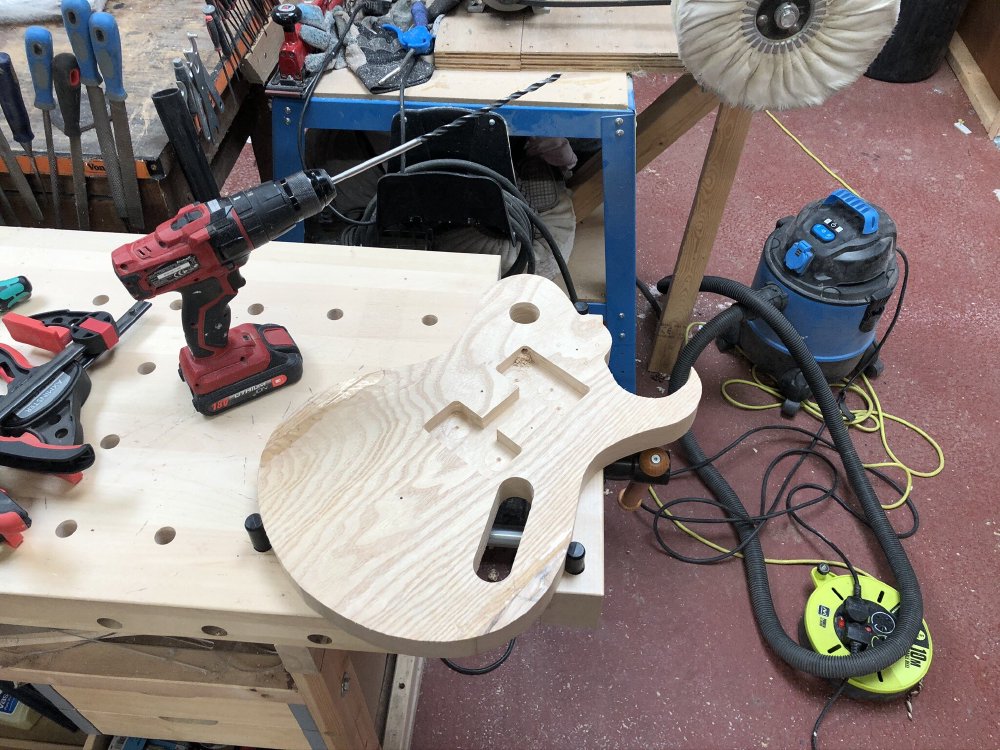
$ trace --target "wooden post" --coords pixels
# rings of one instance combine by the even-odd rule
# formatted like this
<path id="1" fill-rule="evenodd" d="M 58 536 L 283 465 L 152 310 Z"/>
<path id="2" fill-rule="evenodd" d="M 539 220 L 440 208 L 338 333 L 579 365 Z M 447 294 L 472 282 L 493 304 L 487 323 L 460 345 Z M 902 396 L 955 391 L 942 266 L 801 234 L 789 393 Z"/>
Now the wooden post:
<path id="1" fill-rule="evenodd" d="M 293 679 L 328 750 L 379 750 L 380 743 L 355 670 L 350 658 L 349 652 L 329 649 L 316 649 L 277 645 L 276 649 L 281 657 L 284 666 Z"/>
<path id="2" fill-rule="evenodd" d="M 651 104 L 637 116 L 636 153 L 636 170 L 641 170 L 712 110 L 719 105 L 715 96 L 701 88 L 690 74 L 684 74 Z M 603 184 L 601 168 L 601 155 L 597 154 L 579 167 L 569 185 L 573 190 L 573 203 L 577 222 L 584 221 L 603 201 Z"/>
<path id="3" fill-rule="evenodd" d="M 674 278 L 658 328 L 654 349 L 649 365 L 649 371 L 669 372 L 684 341 L 684 336 L 715 239 L 739 162 L 752 117 L 751 110 L 724 105 L 720 106 L 673 274 Z"/>

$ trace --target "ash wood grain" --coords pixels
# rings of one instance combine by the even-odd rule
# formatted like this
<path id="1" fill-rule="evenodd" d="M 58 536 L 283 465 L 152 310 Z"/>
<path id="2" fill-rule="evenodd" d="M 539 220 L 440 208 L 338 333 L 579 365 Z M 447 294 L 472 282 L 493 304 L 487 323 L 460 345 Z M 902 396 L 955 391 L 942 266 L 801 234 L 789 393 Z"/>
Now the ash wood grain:
<path id="1" fill-rule="evenodd" d="M 233 306 L 233 322 L 279 322 L 286 325 L 301 347 L 306 363 L 302 383 L 209 420 L 196 413 L 176 372 L 178 352 L 184 342 L 179 312 L 162 296 L 112 353 L 90 369 L 93 390 L 82 414 L 85 437 L 97 445 L 110 433 L 121 439 L 114 449 L 97 448 L 98 460 L 76 487 L 53 478 L 6 469 L 4 485 L 29 512 L 34 522 L 21 548 L 0 547 L 2 620 L 19 626 L 84 632 L 206 637 L 203 627 L 222 628 L 229 634 L 212 638 L 372 651 L 379 650 L 334 626 L 307 603 L 273 555 L 253 552 L 242 523 L 257 508 L 256 464 L 270 432 L 314 393 L 374 368 L 394 367 L 436 356 L 453 343 L 497 276 L 497 257 L 277 243 L 256 250 L 245 271 L 248 282 Z M 114 276 L 109 259 L 111 250 L 131 237 L 107 233 L 0 228 L 0 262 L 10 275 L 26 274 L 35 284 L 34 296 L 17 310 L 26 315 L 57 309 L 104 309 L 118 316 L 134 302 Z M 589 551 L 587 569 L 567 591 L 561 583 L 545 614 L 596 624 L 603 596 L 603 499 L 600 475 L 589 482 L 577 523 Z M 38 651 L 30 631 L 22 640 L 16 630 L 0 633 L 0 660 L 20 643 Z M 169 526 L 177 535 L 169 544 L 157 544 L 156 531 Z M 79 528 L 69 537 L 56 536 L 55 530 L 71 519 Z M 36 364 L 48 357 L 28 348 L 25 355 Z M 248 313 L 254 302 L 265 306 L 261 316 Z M 157 367 L 145 376 L 137 369 L 148 362 Z M 429 313 L 438 319 L 433 326 L 422 321 Z M 12 342 L 0 325 L 0 341 Z"/>
<path id="2" fill-rule="evenodd" d="M 278 560 L 314 606 L 345 630 L 393 652 L 430 656 L 496 647 L 526 628 L 541 613 L 561 575 L 583 481 L 596 469 L 628 453 L 677 440 L 693 420 L 701 390 L 697 377 L 671 398 L 644 399 L 625 392 L 615 383 L 606 365 L 611 339 L 599 317 L 578 315 L 563 293 L 551 281 L 519 275 L 495 284 L 450 351 L 430 361 L 398 369 L 370 372 L 317 395 L 273 432 L 262 455 L 257 486 L 261 512 Z M 531 500 L 531 510 L 511 573 L 501 581 L 483 581 L 475 572 L 498 504 L 511 495 Z"/>

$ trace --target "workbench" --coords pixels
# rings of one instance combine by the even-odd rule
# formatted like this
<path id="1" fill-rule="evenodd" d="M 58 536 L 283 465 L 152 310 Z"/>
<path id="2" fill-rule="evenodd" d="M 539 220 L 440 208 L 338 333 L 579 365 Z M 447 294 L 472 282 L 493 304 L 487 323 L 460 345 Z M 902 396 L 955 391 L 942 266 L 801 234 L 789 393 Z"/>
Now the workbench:
<path id="1" fill-rule="evenodd" d="M 614 341 L 609 365 L 618 383 L 635 390 L 635 271 L 636 223 L 635 170 L 641 170 L 709 113 L 719 111 L 674 269 L 674 281 L 666 303 L 648 369 L 668 373 L 682 343 L 745 142 L 752 112 L 723 105 L 685 72 L 637 117 L 630 72 L 641 70 L 682 72 L 669 8 L 552 8 L 549 13 L 469 13 L 460 7 L 443 20 L 435 48 L 436 71 L 428 83 L 407 89 L 408 107 L 483 106 L 559 70 L 561 79 L 500 109 L 512 136 L 541 135 L 600 139 L 602 151 L 577 167 L 570 183 L 578 226 L 576 247 L 569 267 L 591 313 L 602 314 Z M 372 96 L 347 69 L 325 73 L 303 118 L 305 128 L 387 131 L 398 108 L 398 96 L 393 92 Z M 304 102 L 272 91 L 273 172 L 281 177 L 302 168 L 297 139 Z M 305 232 L 300 224 L 285 239 L 301 241 Z"/>
<path id="2" fill-rule="evenodd" d="M 320 734 L 334 735 L 328 694 L 332 679 L 356 673 L 361 653 L 380 650 L 333 626 L 310 607 L 271 553 L 255 553 L 242 523 L 256 508 L 257 466 L 261 450 L 274 427 L 318 390 L 369 371 L 424 360 L 447 349 L 498 274 L 498 257 L 273 242 L 256 252 L 243 270 L 248 282 L 233 305 L 233 322 L 279 322 L 287 326 L 304 354 L 303 381 L 210 419 L 194 412 L 187 387 L 177 376 L 177 354 L 183 343 L 178 298 L 160 297 L 113 351 L 89 370 L 94 388 L 82 412 L 85 435 L 98 451 L 97 461 L 76 487 L 58 478 L 3 469 L 3 485 L 32 515 L 33 524 L 20 548 L 0 547 L 0 621 L 8 626 L 0 655 L 0 679 L 30 680 L 65 688 L 59 694 L 72 704 L 72 692 L 85 702 L 76 707 L 82 719 L 101 733 L 146 731 L 160 737 L 166 729 L 162 716 L 181 717 L 173 728 L 175 738 L 241 744 L 254 742 L 234 729 L 256 703 L 229 704 L 224 701 L 270 694 L 275 672 L 288 671 L 297 694 L 278 696 L 289 706 L 305 705 Z M 0 228 L 0 259 L 7 274 L 25 274 L 35 283 L 35 295 L 17 311 L 28 314 L 60 308 L 106 310 L 119 317 L 133 302 L 112 272 L 109 253 L 129 235 Z M 204 687 L 189 672 L 184 680 L 163 654 L 130 666 L 132 650 L 99 662 L 85 659 L 87 650 L 115 648 L 90 641 L 65 652 L 72 663 L 64 664 L 37 644 L 53 643 L 57 653 L 76 640 L 114 635 L 198 639 L 194 642 L 273 644 L 281 659 L 258 655 L 263 673 L 244 663 L 239 670 L 198 667 L 220 676 L 214 687 Z M 603 598 L 603 483 L 599 473 L 587 481 L 573 535 L 588 549 L 585 573 L 563 577 L 543 620 L 557 624 L 595 626 Z M 158 714 L 155 699 L 119 704 L 117 693 L 135 691 L 175 701 Z M 205 694 L 223 701 L 226 718 L 207 716 L 192 698 Z M 284 744 L 269 740 L 268 747 L 309 747 L 300 735 Z M 300 707 L 277 712 L 304 728 Z M 28 358 L 38 362 L 45 357 L 30 349 Z M 250 727 L 270 721 L 262 714 Z"/>
<path id="3" fill-rule="evenodd" d="M 131 0 L 107 4 L 106 10 L 114 15 L 120 29 L 128 113 L 147 229 L 153 228 L 191 200 L 182 172 L 175 168 L 175 159 L 150 96 L 155 92 L 175 85 L 172 61 L 191 46 L 185 34 L 196 32 L 203 61 L 224 101 L 226 111 L 219 113 L 221 130 L 215 142 L 201 141 L 220 186 L 252 133 L 262 145 L 269 141 L 266 118 L 257 118 L 257 109 L 263 105 L 256 68 L 273 68 L 281 38 L 280 29 L 271 24 L 255 43 L 256 54 L 242 64 L 242 75 L 232 79 L 237 101 L 233 101 L 205 26 L 201 0 Z M 24 37 L 25 25 L 0 26 L 0 48 L 10 53 L 35 135 L 33 148 L 46 193 L 38 199 L 45 216 L 44 226 L 54 226 L 49 194 L 48 165 L 40 111 L 31 105 L 35 98 L 25 55 Z M 118 232 L 123 229 L 112 202 L 94 129 L 85 130 L 81 138 L 91 209 L 91 228 Z M 58 161 L 62 215 L 65 228 L 73 228 L 75 220 L 68 138 L 53 124 L 54 143 Z M 24 226 L 35 225 L 7 173 L 5 165 L 0 160 L 0 182 Z M 40 25 L 52 32 L 55 54 L 72 51 L 63 23 L 54 21 Z M 23 170 L 30 170 L 30 161 L 18 144 L 7 136 Z M 85 121 L 91 117 L 87 93 L 82 91 L 82 110 Z M 27 179 L 37 195 L 38 185 L 33 176 Z M 238 46 L 243 54 L 249 52 L 242 43 Z"/>
<path id="4" fill-rule="evenodd" d="M 613 346 L 609 365 L 618 383 L 631 391 L 635 389 L 635 107 L 630 76 L 620 73 L 565 73 L 560 79 L 498 110 L 512 136 L 553 136 L 600 139 L 602 148 L 604 200 L 603 261 L 598 272 L 607 291 L 603 299 L 590 301 L 589 312 L 603 315 L 612 334 Z M 328 72 L 319 83 L 305 114 L 305 128 L 387 131 L 399 107 L 397 93 L 371 95 L 348 69 Z M 545 72 L 437 71 L 428 83 L 408 89 L 407 107 L 415 109 L 439 106 L 477 107 L 502 98 L 547 76 Z M 273 95 L 272 108 L 274 175 L 283 176 L 302 169 L 297 143 L 303 100 Z M 283 238 L 301 242 L 305 235 L 301 223 Z"/>

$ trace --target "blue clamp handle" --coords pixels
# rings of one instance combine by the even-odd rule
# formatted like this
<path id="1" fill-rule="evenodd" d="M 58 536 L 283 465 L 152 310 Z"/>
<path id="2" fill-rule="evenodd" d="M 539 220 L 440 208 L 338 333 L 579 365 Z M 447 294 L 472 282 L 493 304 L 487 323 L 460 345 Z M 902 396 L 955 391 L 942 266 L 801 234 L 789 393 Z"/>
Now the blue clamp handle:
<path id="1" fill-rule="evenodd" d="M 52 34 L 49 30 L 39 26 L 31 26 L 25 32 L 25 44 L 26 54 L 35 95 L 34 107 L 41 110 L 53 110 L 55 105 L 52 76 L 53 42 Z"/>
<path id="2" fill-rule="evenodd" d="M 411 5 L 411 13 L 414 26 L 426 27 L 429 25 L 428 14 L 426 4 L 421 0 L 414 0 Z"/>
<path id="3" fill-rule="evenodd" d="M 22 95 L 18 79 L 14 70 L 10 56 L 6 53 L 0 53 L 0 106 L 11 130 L 15 141 L 21 144 L 30 143 L 34 138 L 29 118 Z"/>
<path id="4" fill-rule="evenodd" d="M 432 50 L 435 39 L 428 28 L 428 17 L 426 5 L 420 0 L 416 0 L 412 3 L 411 10 L 413 21 L 413 26 L 405 31 L 394 25 L 388 24 L 383 25 L 384 29 L 394 32 L 397 36 L 399 43 L 404 49 L 411 50 L 416 54 L 421 55 L 429 54 Z"/>
<path id="5" fill-rule="evenodd" d="M 98 86 L 103 82 L 98 69 L 90 35 L 90 21 L 92 10 L 88 0 L 61 0 L 61 11 L 68 37 L 79 67 L 81 83 L 86 86 Z"/>
<path id="6" fill-rule="evenodd" d="M 823 205 L 827 206 L 842 203 L 861 217 L 864 222 L 862 234 L 867 235 L 877 232 L 879 227 L 879 216 L 877 210 L 857 195 L 846 189 L 839 189 L 826 198 Z"/>
<path id="7" fill-rule="evenodd" d="M 99 12 L 91 15 L 89 31 L 92 44 L 99 69 L 104 78 L 107 97 L 110 101 L 123 102 L 127 97 L 123 81 L 123 68 L 120 32 L 114 16 L 105 12 Z"/>

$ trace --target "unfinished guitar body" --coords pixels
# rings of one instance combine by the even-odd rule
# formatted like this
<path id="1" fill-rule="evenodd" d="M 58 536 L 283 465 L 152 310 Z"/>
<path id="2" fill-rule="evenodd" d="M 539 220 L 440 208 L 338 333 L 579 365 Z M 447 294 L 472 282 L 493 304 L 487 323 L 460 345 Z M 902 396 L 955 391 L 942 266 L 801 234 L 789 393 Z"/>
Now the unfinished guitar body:
<path id="1" fill-rule="evenodd" d="M 624 455 L 677 440 L 692 423 L 702 387 L 696 375 L 676 394 L 660 399 L 640 398 L 618 387 L 606 365 L 611 339 L 599 316 L 580 316 L 556 284 L 539 277 L 522 275 L 498 282 L 451 351 L 432 360 L 395 370 L 374 372 L 318 395 L 274 431 L 264 451 L 259 476 L 260 512 L 277 557 L 314 606 L 346 630 L 391 652 L 430 656 L 470 653 L 496 647 L 526 628 L 541 613 L 562 573 L 582 484 L 590 474 Z M 498 505 L 510 496 L 528 499 L 531 508 L 510 574 L 496 583 L 481 579 L 476 573 Z"/>

